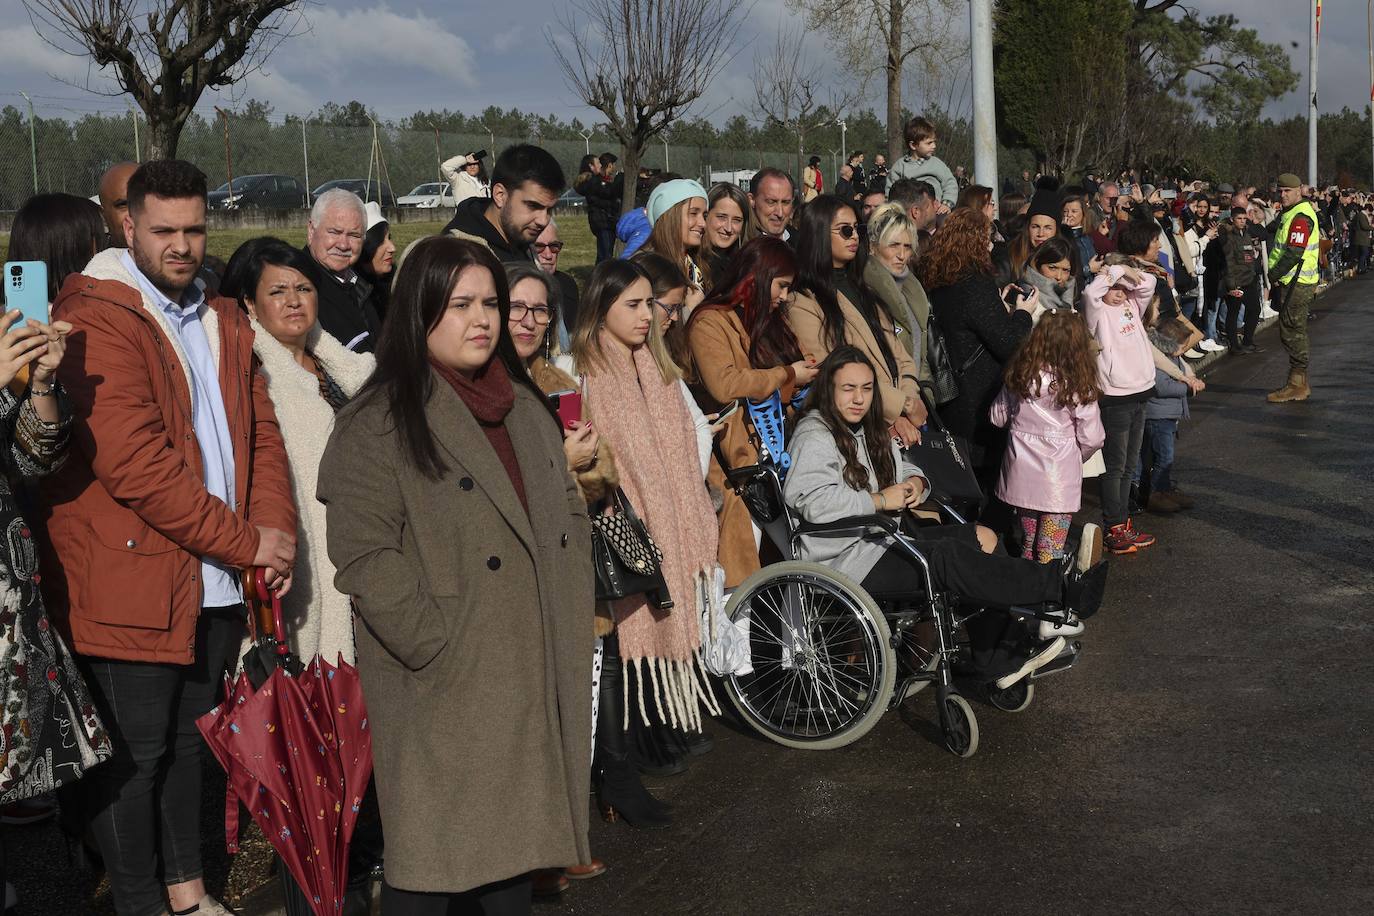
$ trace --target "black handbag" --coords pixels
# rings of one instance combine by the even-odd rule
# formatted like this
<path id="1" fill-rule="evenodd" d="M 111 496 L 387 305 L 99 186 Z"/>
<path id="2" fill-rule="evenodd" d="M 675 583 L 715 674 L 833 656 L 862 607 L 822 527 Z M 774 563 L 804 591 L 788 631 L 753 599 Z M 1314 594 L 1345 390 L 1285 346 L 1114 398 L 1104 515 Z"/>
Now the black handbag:
<path id="1" fill-rule="evenodd" d="M 933 317 L 928 323 L 926 335 L 927 358 L 932 380 L 929 385 L 935 406 L 941 406 L 955 399 L 959 393 L 959 384 L 948 349 L 942 333 Z"/>
<path id="2" fill-rule="evenodd" d="M 662 570 L 662 553 L 618 486 L 610 498 L 614 511 L 610 513 L 596 512 L 592 517 L 592 540 L 593 560 L 597 578 L 596 599 L 607 601 L 644 593 L 650 604 L 663 611 L 674 606 Z"/>
<path id="3" fill-rule="evenodd" d="M 983 494 L 969 457 L 954 436 L 940 420 L 936 411 L 931 409 L 920 442 L 909 446 L 902 452 L 906 460 L 920 469 L 930 484 L 932 496 L 944 503 L 969 505 L 982 503 Z"/>

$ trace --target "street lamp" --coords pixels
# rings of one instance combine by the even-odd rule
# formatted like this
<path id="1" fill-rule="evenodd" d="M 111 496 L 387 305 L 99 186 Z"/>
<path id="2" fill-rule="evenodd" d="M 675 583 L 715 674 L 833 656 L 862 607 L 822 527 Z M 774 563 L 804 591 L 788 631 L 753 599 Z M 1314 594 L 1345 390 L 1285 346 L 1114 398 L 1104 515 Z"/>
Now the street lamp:
<path id="1" fill-rule="evenodd" d="M 847 127 L 845 119 L 837 119 L 836 124 L 841 128 L 841 154 L 847 161 L 846 133 Z"/>
<path id="2" fill-rule="evenodd" d="M 579 135 L 583 136 L 586 147 L 585 151 L 587 155 L 590 155 L 590 137 L 596 134 L 594 129 L 589 131 L 579 131 Z"/>

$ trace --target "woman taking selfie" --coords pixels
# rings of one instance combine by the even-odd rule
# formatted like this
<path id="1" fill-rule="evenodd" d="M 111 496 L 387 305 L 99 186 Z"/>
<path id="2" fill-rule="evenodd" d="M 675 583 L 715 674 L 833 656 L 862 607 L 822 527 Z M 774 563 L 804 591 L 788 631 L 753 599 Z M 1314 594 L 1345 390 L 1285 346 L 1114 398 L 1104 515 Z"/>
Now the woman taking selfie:
<path id="1" fill-rule="evenodd" d="M 358 662 L 372 722 L 375 777 L 388 847 L 381 909 L 389 915 L 446 913 L 451 903 L 489 914 L 530 912 L 530 870 L 588 863 L 586 788 L 589 780 L 590 708 L 587 698 L 593 656 L 591 547 L 585 506 L 570 475 L 559 425 L 515 352 L 508 326 L 510 300 L 504 270 L 485 246 L 451 237 L 431 237 L 413 246 L 398 277 L 374 376 L 338 417 L 321 465 L 318 497 L 326 504 L 329 551 L 339 588 L 352 596 L 358 616 Z"/>
<path id="2" fill-rule="evenodd" d="M 882 414 L 905 445 L 919 441 L 918 427 L 926 420 L 926 411 L 919 394 L 916 365 L 910 353 L 897 339 L 895 326 L 862 279 L 865 255 L 861 252 L 856 212 L 850 205 L 831 195 L 819 195 L 803 212 L 797 250 L 798 270 L 795 299 L 787 310 L 787 318 L 805 357 L 820 363 L 830 351 L 846 343 L 860 348 L 881 371 L 878 383 Z"/>

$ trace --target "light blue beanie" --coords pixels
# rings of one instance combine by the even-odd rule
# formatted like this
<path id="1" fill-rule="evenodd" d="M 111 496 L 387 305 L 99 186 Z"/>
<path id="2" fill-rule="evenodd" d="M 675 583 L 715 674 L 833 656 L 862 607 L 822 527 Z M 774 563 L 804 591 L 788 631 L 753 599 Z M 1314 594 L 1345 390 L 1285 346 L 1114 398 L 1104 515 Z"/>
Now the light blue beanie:
<path id="1" fill-rule="evenodd" d="M 675 179 L 660 184 L 651 194 L 648 200 L 646 209 L 650 224 L 655 224 L 660 216 L 682 201 L 697 198 L 707 199 L 707 193 L 699 182 L 689 179 Z"/>

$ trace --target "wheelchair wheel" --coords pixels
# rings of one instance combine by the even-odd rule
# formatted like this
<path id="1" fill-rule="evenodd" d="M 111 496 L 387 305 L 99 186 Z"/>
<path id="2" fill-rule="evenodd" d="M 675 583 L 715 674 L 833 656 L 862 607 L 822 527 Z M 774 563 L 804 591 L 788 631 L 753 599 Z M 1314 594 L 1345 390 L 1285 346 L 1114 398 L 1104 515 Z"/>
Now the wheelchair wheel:
<path id="1" fill-rule="evenodd" d="M 1027 677 L 1004 689 L 997 689 L 995 685 L 989 685 L 987 689 L 987 698 L 994 707 L 1005 712 L 1014 713 L 1022 712 L 1029 707 L 1034 697 L 1035 690 L 1031 679 Z"/>
<path id="2" fill-rule="evenodd" d="M 752 674 L 725 678 L 726 693 L 742 720 L 762 735 L 786 747 L 813 750 L 828 750 L 848 745 L 870 731 L 887 708 L 893 691 L 897 666 L 887 623 L 870 596 L 849 580 L 821 564 L 789 561 L 768 566 L 747 579 L 731 596 L 726 615 L 749 629 Z"/>
<path id="3" fill-rule="evenodd" d="M 977 751 L 979 743 L 979 732 L 977 722 L 972 708 L 965 698 L 955 693 L 949 693 L 944 700 L 944 713 L 941 718 L 946 749 L 962 758 L 972 757 Z"/>

